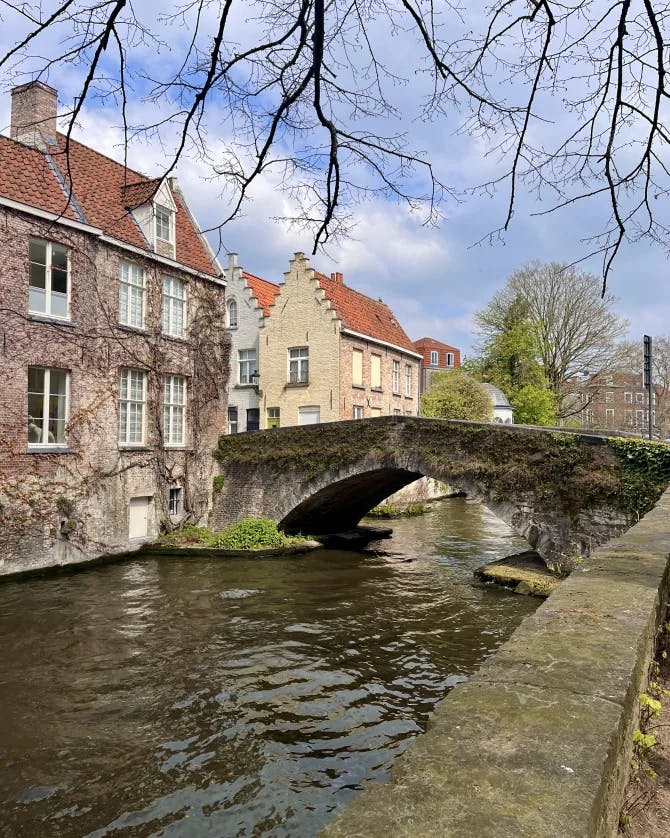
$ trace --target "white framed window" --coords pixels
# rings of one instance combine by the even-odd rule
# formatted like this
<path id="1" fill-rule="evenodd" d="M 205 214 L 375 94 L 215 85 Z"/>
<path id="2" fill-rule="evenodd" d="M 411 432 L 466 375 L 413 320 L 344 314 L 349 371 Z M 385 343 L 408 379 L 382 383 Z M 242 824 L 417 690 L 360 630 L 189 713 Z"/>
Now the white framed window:
<path id="1" fill-rule="evenodd" d="M 238 351 L 238 367 L 239 371 L 238 380 L 238 384 L 254 384 L 252 377 L 253 373 L 257 371 L 257 357 L 255 349 L 242 349 Z"/>
<path id="2" fill-rule="evenodd" d="M 625 403 L 628 404 L 632 404 L 632 393 L 628 392 L 627 391 L 624 395 Z"/>
<path id="3" fill-rule="evenodd" d="M 140 445 L 144 443 L 145 410 L 146 402 L 146 373 L 140 370 L 132 369 L 124 369 L 120 371 L 119 384 L 119 443 L 125 445 Z"/>
<path id="4" fill-rule="evenodd" d="M 163 400 L 163 433 L 165 446 L 183 446 L 185 442 L 186 410 L 186 380 L 183 376 L 173 375 L 164 376 Z"/>
<path id="5" fill-rule="evenodd" d="M 160 205 L 155 205 L 155 222 L 156 238 L 166 242 L 174 243 L 174 213 L 169 209 Z"/>
<path id="6" fill-rule="evenodd" d="M 303 425 L 320 424 L 320 406 L 305 406 L 298 408 L 298 413 L 299 425 Z"/>
<path id="7" fill-rule="evenodd" d="M 308 347 L 296 347 L 288 350 L 289 370 L 289 383 L 296 384 L 306 384 L 309 380 L 309 351 Z"/>
<path id="8" fill-rule="evenodd" d="M 162 328 L 163 334 L 179 338 L 184 337 L 186 325 L 186 282 L 173 277 L 163 276 L 162 305 Z"/>
<path id="9" fill-rule="evenodd" d="M 236 301 L 232 298 L 227 305 L 227 326 L 230 328 L 236 328 L 238 325 L 238 309 Z"/>
<path id="10" fill-rule="evenodd" d="M 353 405 L 353 419 L 362 419 L 364 415 L 364 410 L 363 406 Z"/>
<path id="11" fill-rule="evenodd" d="M 434 350 L 433 349 L 430 353 L 430 365 L 433 366 L 437 366 L 438 364 L 438 352 Z"/>
<path id="12" fill-rule="evenodd" d="M 168 508 L 170 516 L 174 516 L 175 517 L 181 515 L 182 509 L 182 487 L 173 487 L 169 489 Z"/>
<path id="13" fill-rule="evenodd" d="M 614 421 L 614 409 L 610 408 L 606 409 L 606 419 L 607 427 L 611 427 L 613 425 Z"/>
<path id="14" fill-rule="evenodd" d="M 636 423 L 638 427 L 643 427 L 644 423 L 643 416 L 643 412 L 641 409 L 637 409 L 639 410 L 636 410 Z"/>
<path id="15" fill-rule="evenodd" d="M 363 353 L 361 350 L 353 348 L 352 351 L 352 382 L 353 386 L 363 386 Z"/>
<path id="16" fill-rule="evenodd" d="M 138 328 L 144 328 L 145 318 L 145 275 L 143 269 L 134 263 L 122 261 L 119 264 L 119 323 Z"/>
<path id="17" fill-rule="evenodd" d="M 376 354 L 372 354 L 370 360 L 371 389 L 381 389 L 382 384 L 381 381 L 381 356 Z"/>
<path id="18" fill-rule="evenodd" d="M 394 408 L 392 414 L 394 416 L 400 416 L 401 414 L 401 410 L 398 408 Z"/>
<path id="19" fill-rule="evenodd" d="M 447 360 L 447 367 L 450 368 L 454 367 L 455 359 L 454 353 L 448 352 L 446 356 Z"/>
<path id="20" fill-rule="evenodd" d="M 399 371 L 400 365 L 397 360 L 393 360 L 392 365 L 392 389 L 394 394 L 400 394 L 399 376 Z"/>
<path id="21" fill-rule="evenodd" d="M 645 394 L 637 392 L 639 393 L 636 393 L 636 403 L 640 404 L 644 403 L 644 395 Z"/>
<path id="22" fill-rule="evenodd" d="M 69 410 L 69 372 L 61 369 L 34 367 L 28 367 L 28 443 L 29 447 L 44 446 L 64 446 L 66 442 L 66 428 Z"/>
<path id="23" fill-rule="evenodd" d="M 70 286 L 68 249 L 58 244 L 36 239 L 30 239 L 29 246 L 30 271 L 29 278 L 29 312 L 37 314 L 41 314 L 64 319 L 69 319 L 69 302 Z"/>
<path id="24" fill-rule="evenodd" d="M 238 431 L 238 410 L 237 406 L 229 406 L 227 415 L 228 425 L 228 434 L 236 434 Z"/>
<path id="25" fill-rule="evenodd" d="M 605 403 L 612 403 L 613 399 L 613 394 L 611 391 L 607 391 L 606 393 L 605 391 Z"/>
<path id="26" fill-rule="evenodd" d="M 412 369 L 411 365 L 405 365 L 405 395 L 411 398 L 412 394 Z"/>

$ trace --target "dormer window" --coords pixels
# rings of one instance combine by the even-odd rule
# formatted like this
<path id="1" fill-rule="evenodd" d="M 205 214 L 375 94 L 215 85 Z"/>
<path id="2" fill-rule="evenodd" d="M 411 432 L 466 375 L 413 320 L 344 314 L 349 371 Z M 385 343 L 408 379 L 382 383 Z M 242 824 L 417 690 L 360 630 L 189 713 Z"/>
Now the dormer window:
<path id="1" fill-rule="evenodd" d="M 155 211 L 155 227 L 157 239 L 172 244 L 174 241 L 174 214 L 170 209 L 156 204 Z"/>

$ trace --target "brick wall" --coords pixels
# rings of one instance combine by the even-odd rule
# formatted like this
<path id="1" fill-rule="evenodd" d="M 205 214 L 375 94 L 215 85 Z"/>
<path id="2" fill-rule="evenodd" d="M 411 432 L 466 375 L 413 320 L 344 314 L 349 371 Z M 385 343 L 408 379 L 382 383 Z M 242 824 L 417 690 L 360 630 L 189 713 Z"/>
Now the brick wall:
<path id="1" fill-rule="evenodd" d="M 162 337 L 161 315 L 163 265 L 103 243 L 84 232 L 5 209 L 0 212 L 0 242 L 2 246 L 0 329 L 0 380 L 4 381 L 0 404 L 0 518 L 5 539 L 0 574 L 80 560 L 137 546 L 128 540 L 129 499 L 149 496 L 149 535 L 155 534 L 167 512 L 168 489 L 180 485 L 187 512 L 198 521 L 210 510 L 213 467 L 211 451 L 225 424 L 225 389 L 229 354 L 223 329 L 224 287 L 172 269 L 168 273 L 187 282 L 188 318 L 193 327 L 184 340 Z M 28 370 L 29 366 L 64 369 L 69 372 L 69 414 L 66 450 L 37 451 L 28 447 Z M 71 294 L 69 323 L 28 315 L 29 237 L 41 238 L 67 246 L 70 258 Z M 141 449 L 121 450 L 118 443 L 118 369 L 126 367 L 147 370 L 146 443 Z M 146 331 L 118 326 L 118 271 L 120 258 L 141 264 L 146 270 L 147 302 Z M 162 443 L 162 383 L 164 374 L 183 375 L 187 381 L 187 435 L 184 450 L 169 450 Z"/>
<path id="2" fill-rule="evenodd" d="M 393 415 L 395 410 L 400 415 L 418 415 L 418 393 L 420 369 L 419 359 L 382 345 L 342 334 L 340 345 L 340 419 L 352 419 L 354 405 L 363 409 L 362 419 L 378 415 Z M 356 350 L 362 353 L 363 376 L 361 385 L 353 385 L 353 354 Z M 371 366 L 373 354 L 379 357 L 381 370 L 381 388 L 372 388 Z M 393 364 L 395 360 L 399 366 L 398 393 L 393 391 Z M 411 367 L 411 396 L 406 395 L 406 366 Z"/>

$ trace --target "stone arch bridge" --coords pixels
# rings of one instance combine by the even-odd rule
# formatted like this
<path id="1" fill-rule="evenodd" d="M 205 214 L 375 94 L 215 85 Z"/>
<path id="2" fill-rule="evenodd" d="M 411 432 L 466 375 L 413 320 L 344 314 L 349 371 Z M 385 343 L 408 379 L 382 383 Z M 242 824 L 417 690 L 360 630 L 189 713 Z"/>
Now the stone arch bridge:
<path id="1" fill-rule="evenodd" d="M 273 517 L 287 533 L 326 534 L 353 528 L 368 511 L 393 492 L 422 476 L 437 478 L 477 499 L 520 534 L 549 563 L 563 564 L 576 557 L 588 555 L 596 546 L 623 532 L 655 503 L 665 484 L 651 497 L 637 498 L 631 488 L 638 484 L 622 445 L 629 440 L 545 429 L 409 417 L 382 417 L 300 427 L 289 427 L 221 437 L 215 454 L 221 473 L 215 484 L 211 525 L 218 529 L 245 516 Z"/>

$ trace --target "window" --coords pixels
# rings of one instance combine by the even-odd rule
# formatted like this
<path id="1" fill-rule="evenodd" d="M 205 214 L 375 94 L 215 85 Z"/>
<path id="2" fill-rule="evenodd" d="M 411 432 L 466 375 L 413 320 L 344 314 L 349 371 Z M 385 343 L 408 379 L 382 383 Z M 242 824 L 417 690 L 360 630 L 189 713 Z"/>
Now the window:
<path id="1" fill-rule="evenodd" d="M 376 389 L 381 389 L 381 355 L 372 354 L 370 361 L 370 366 L 371 388 Z"/>
<path id="2" fill-rule="evenodd" d="M 120 371 L 119 392 L 119 444 L 135 445 L 144 443 L 144 415 L 146 399 L 146 373 L 139 370 L 128 369 Z"/>
<path id="3" fill-rule="evenodd" d="M 626 392 L 624 395 L 624 399 L 626 404 L 632 404 L 632 393 Z"/>
<path id="4" fill-rule="evenodd" d="M 260 410 L 257 408 L 249 408 L 246 412 L 247 420 L 246 431 L 255 431 L 259 430 L 260 424 Z"/>
<path id="5" fill-rule="evenodd" d="M 168 242 L 173 242 L 173 211 L 158 204 L 155 208 L 155 214 L 156 238 Z"/>
<path id="6" fill-rule="evenodd" d="M 66 248 L 55 243 L 32 239 L 29 243 L 30 272 L 29 279 L 29 312 L 63 318 L 69 318 L 69 269 L 68 252 Z"/>
<path id="7" fill-rule="evenodd" d="M 392 365 L 392 387 L 393 393 L 397 394 L 400 392 L 399 385 L 399 365 L 400 367 L 399 361 L 393 360 Z"/>
<path id="8" fill-rule="evenodd" d="M 611 404 L 613 400 L 613 396 L 612 392 L 606 392 L 605 395 L 605 403 Z"/>
<path id="9" fill-rule="evenodd" d="M 363 351 L 356 349 L 352 349 L 352 382 L 353 386 L 363 386 Z"/>
<path id="10" fill-rule="evenodd" d="M 639 409 L 637 410 L 636 411 L 636 424 L 639 428 L 644 426 L 643 415 L 643 411 Z"/>
<path id="11" fill-rule="evenodd" d="M 186 379 L 182 376 L 169 375 L 164 378 L 163 421 L 164 445 L 169 446 L 183 446 L 185 442 Z"/>
<path id="12" fill-rule="evenodd" d="M 397 408 L 394 408 L 393 411 L 393 416 L 400 416 L 401 414 L 401 410 Z"/>
<path id="13" fill-rule="evenodd" d="M 227 310 L 227 326 L 231 328 L 236 328 L 238 324 L 238 313 L 237 304 L 234 299 L 228 303 Z"/>
<path id="14" fill-rule="evenodd" d="M 362 419 L 364 414 L 364 411 L 363 406 L 355 405 L 353 407 L 353 419 Z"/>
<path id="15" fill-rule="evenodd" d="M 267 409 L 267 428 L 276 428 L 280 427 L 280 407 L 272 407 Z"/>
<path id="16" fill-rule="evenodd" d="M 178 516 L 181 514 L 182 502 L 182 488 L 180 487 L 169 488 L 169 500 L 168 505 L 170 516 Z"/>
<path id="17" fill-rule="evenodd" d="M 612 427 L 612 426 L 614 422 L 614 410 L 610 408 L 606 409 L 606 421 L 607 427 Z"/>
<path id="18" fill-rule="evenodd" d="M 645 394 L 637 392 L 639 393 L 636 393 L 636 403 L 640 404 L 644 403 L 644 395 Z"/>
<path id="19" fill-rule="evenodd" d="M 119 266 L 119 322 L 123 325 L 132 326 L 138 328 L 144 328 L 145 291 L 145 280 L 144 271 L 136 264 L 120 261 Z"/>
<path id="20" fill-rule="evenodd" d="M 437 366 L 438 364 L 438 352 L 434 350 L 430 352 L 430 365 L 433 366 Z"/>
<path id="21" fill-rule="evenodd" d="M 406 365 L 405 370 L 405 395 L 411 398 L 412 394 L 412 369 L 411 365 Z"/>
<path id="22" fill-rule="evenodd" d="M 309 377 L 309 351 L 308 347 L 289 348 L 289 383 L 296 384 L 304 384 L 308 383 Z"/>
<path id="23" fill-rule="evenodd" d="M 162 322 L 162 329 L 164 334 L 179 338 L 184 337 L 186 317 L 186 282 L 172 277 L 163 277 Z"/>
<path id="24" fill-rule="evenodd" d="M 454 353 L 448 352 L 446 356 L 447 358 L 447 367 L 454 367 L 455 358 Z"/>
<path id="25" fill-rule="evenodd" d="M 257 371 L 256 349 L 245 349 L 243 350 L 238 350 L 239 370 L 239 374 L 238 383 L 242 385 L 253 384 L 254 382 L 252 378 L 253 373 Z"/>
<path id="26" fill-rule="evenodd" d="M 28 367 L 28 442 L 29 446 L 46 445 L 66 445 L 66 425 L 68 417 L 68 383 L 69 373 L 64 370 L 48 368 Z"/>
<path id="27" fill-rule="evenodd" d="M 625 422 L 626 426 L 633 426 L 633 418 L 632 411 L 630 410 L 626 410 L 625 413 Z"/>
<path id="28" fill-rule="evenodd" d="M 320 406 L 306 406 L 304 407 L 299 407 L 298 411 L 299 425 L 320 424 Z"/>
<path id="29" fill-rule="evenodd" d="M 228 406 L 228 413 L 227 417 L 228 421 L 228 434 L 236 434 L 238 431 L 238 408 L 235 406 Z"/>

